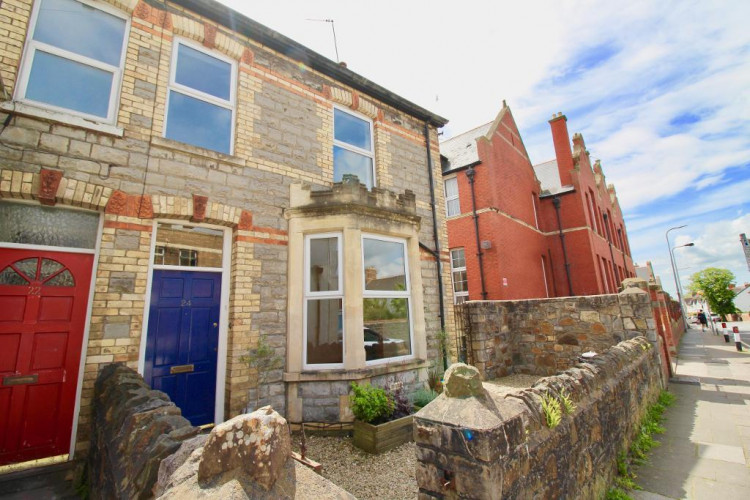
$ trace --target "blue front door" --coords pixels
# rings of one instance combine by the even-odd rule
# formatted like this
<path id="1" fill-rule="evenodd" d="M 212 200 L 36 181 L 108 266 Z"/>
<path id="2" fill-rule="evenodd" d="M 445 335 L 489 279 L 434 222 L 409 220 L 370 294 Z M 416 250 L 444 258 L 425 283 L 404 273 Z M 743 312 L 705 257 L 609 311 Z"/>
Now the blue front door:
<path id="1" fill-rule="evenodd" d="M 221 273 L 188 271 L 154 270 L 145 360 L 144 378 L 153 388 L 165 392 L 182 411 L 183 415 L 194 425 L 213 423 L 214 419 L 220 303 Z"/>

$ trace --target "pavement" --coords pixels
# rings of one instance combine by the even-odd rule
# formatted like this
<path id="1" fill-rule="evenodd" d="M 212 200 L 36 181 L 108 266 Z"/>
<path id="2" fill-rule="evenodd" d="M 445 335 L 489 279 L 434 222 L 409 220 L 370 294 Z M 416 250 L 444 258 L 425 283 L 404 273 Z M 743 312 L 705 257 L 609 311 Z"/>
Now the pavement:
<path id="1" fill-rule="evenodd" d="M 647 463 L 635 469 L 636 481 L 644 490 L 629 493 L 635 500 L 692 499 L 729 500 L 750 498 L 750 347 L 745 345 L 742 352 L 738 352 L 730 333 L 730 343 L 725 343 L 723 336 L 693 326 L 683 337 L 679 346 L 676 375 L 670 382 L 669 390 L 677 396 L 676 403 L 665 412 L 665 434 L 656 437 L 662 445 L 652 450 Z M 744 340 L 750 340 L 750 322 L 727 323 L 731 333 L 731 326 L 738 326 Z"/>

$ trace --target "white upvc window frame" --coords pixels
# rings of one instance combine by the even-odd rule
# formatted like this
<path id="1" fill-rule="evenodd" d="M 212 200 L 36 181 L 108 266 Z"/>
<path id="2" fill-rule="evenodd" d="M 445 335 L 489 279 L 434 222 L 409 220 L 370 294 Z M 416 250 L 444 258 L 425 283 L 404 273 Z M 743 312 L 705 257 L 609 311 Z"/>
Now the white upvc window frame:
<path id="1" fill-rule="evenodd" d="M 184 37 L 175 37 L 173 41 L 169 82 L 164 112 L 164 122 L 162 136 L 169 140 L 176 140 L 167 137 L 167 133 L 169 117 L 169 108 L 172 92 L 176 92 L 231 111 L 231 118 L 230 143 L 228 152 L 217 152 L 224 154 L 233 155 L 235 146 L 236 122 L 238 66 L 236 61 L 217 51 L 208 49 L 202 45 Z M 177 83 L 176 78 L 179 50 L 180 44 L 231 65 L 230 88 L 230 100 L 225 100 L 190 87 Z M 185 143 L 203 149 L 209 149 L 202 146 Z"/>
<path id="2" fill-rule="evenodd" d="M 407 310 L 409 326 L 410 352 L 408 355 L 384 358 L 376 360 L 365 361 L 366 366 L 390 363 L 396 361 L 415 359 L 413 300 L 411 290 L 408 247 L 406 239 L 381 235 L 373 233 L 367 233 L 363 232 L 360 239 L 361 247 L 361 259 L 360 264 L 362 276 L 362 301 L 360 309 L 364 322 L 364 300 L 370 298 L 405 298 L 407 301 Z M 365 247 L 364 243 L 366 239 L 397 243 L 401 245 L 404 259 L 405 287 L 405 291 L 367 290 L 365 271 Z M 359 338 L 364 345 L 364 332 Z"/>
<path id="3" fill-rule="evenodd" d="M 445 178 L 443 184 L 445 201 L 446 217 L 453 217 L 461 214 L 460 201 L 460 197 L 458 185 L 458 180 L 457 176 L 451 176 L 453 177 Z M 455 182 L 455 196 L 449 196 L 448 191 L 448 182 Z M 450 202 L 455 201 L 457 206 L 457 210 L 455 213 L 451 213 L 450 204 Z"/>
<path id="4" fill-rule="evenodd" d="M 462 272 L 466 273 L 466 268 L 465 247 L 450 249 L 450 258 L 451 274 L 452 288 L 454 299 L 454 304 L 464 303 L 468 299 L 469 295 L 468 286 L 468 276 L 466 276 L 467 290 L 458 292 L 456 289 L 456 282 L 455 273 Z M 459 251 L 463 253 L 464 266 L 454 266 L 454 253 Z"/>
<path id="5" fill-rule="evenodd" d="M 20 66 L 16 91 L 16 100 L 33 108 L 55 111 L 60 113 L 64 116 L 76 117 L 102 124 L 115 125 L 117 120 L 124 69 L 130 30 L 130 17 L 123 12 L 103 2 L 87 0 L 74 0 L 89 7 L 123 19 L 125 23 L 119 68 L 114 66 L 49 44 L 38 41 L 33 38 L 36 28 L 42 1 L 35 1 L 29 22 L 23 57 Z M 37 51 L 45 52 L 65 59 L 108 72 L 113 74 L 108 106 L 107 117 L 102 117 L 26 98 L 26 94 L 34 58 Z"/>
<path id="6" fill-rule="evenodd" d="M 304 235 L 304 269 L 303 288 L 304 292 L 303 305 L 303 358 L 303 368 L 313 370 L 343 368 L 346 356 L 347 338 L 345 311 L 345 280 L 343 274 L 343 232 L 324 232 Z M 342 304 L 342 363 L 307 363 L 307 329 L 308 303 L 312 300 L 320 300 L 323 299 L 340 299 Z M 337 263 L 338 289 L 329 291 L 311 291 L 310 286 L 310 241 L 317 239 L 328 239 L 334 237 L 337 241 L 338 262 Z"/>
<path id="7" fill-rule="evenodd" d="M 372 185 L 370 189 L 378 185 L 377 178 L 377 173 L 375 157 L 375 148 L 374 125 L 373 120 L 369 117 L 340 105 L 334 105 L 331 113 L 333 124 L 333 145 L 361 155 L 369 157 L 371 160 L 372 170 L 371 174 L 372 178 Z M 337 140 L 335 136 L 335 110 L 338 110 L 368 123 L 370 134 L 370 138 L 371 150 L 366 150 L 345 142 Z"/>

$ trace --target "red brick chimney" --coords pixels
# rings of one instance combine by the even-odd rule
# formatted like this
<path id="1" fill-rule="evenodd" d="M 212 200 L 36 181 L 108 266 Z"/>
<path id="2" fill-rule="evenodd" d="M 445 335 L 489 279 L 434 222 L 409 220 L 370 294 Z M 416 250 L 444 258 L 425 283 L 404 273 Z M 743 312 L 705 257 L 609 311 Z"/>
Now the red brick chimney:
<path id="1" fill-rule="evenodd" d="M 571 145 L 567 127 L 567 117 L 560 112 L 554 115 L 549 122 L 550 123 L 560 179 L 562 185 L 569 185 L 573 183 L 570 174 L 574 167 Z"/>

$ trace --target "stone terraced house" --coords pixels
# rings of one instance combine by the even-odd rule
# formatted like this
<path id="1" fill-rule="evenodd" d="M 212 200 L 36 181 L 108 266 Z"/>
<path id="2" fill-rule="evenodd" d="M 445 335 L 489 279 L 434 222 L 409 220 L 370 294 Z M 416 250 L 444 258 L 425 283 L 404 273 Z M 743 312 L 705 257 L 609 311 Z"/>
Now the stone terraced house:
<path id="1" fill-rule="evenodd" d="M 291 422 L 351 422 L 347 395 L 350 381 L 400 382 L 409 392 L 424 384 L 430 365 L 441 362 L 436 333 L 453 322 L 451 301 L 442 282 L 449 283 L 442 189 L 434 189 L 441 173 L 436 129 L 447 121 L 213 0 L 4 0 L 0 5 L 0 375 L 0 466 L 51 456 L 63 461 L 87 453 L 94 380 L 100 367 L 119 362 L 138 370 L 152 387 L 166 391 L 195 426 L 219 422 L 268 402 Z M 243 358 L 261 337 L 283 361 L 281 368 L 258 374 Z"/>

